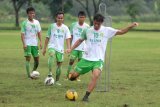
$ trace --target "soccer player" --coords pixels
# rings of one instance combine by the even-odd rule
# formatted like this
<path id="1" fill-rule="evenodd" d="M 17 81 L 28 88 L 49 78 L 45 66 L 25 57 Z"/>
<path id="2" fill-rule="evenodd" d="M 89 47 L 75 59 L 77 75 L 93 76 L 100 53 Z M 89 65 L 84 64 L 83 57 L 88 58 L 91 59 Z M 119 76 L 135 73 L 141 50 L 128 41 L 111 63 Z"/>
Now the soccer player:
<path id="1" fill-rule="evenodd" d="M 71 72 L 68 77 L 71 80 L 76 80 L 76 78 L 80 75 L 87 73 L 90 71 L 92 71 L 92 78 L 88 86 L 88 88 L 85 95 L 82 100 L 83 101 L 88 101 L 88 98 L 91 92 L 92 92 L 96 85 L 97 80 L 99 77 L 103 67 L 103 65 L 105 54 L 107 42 L 109 38 L 111 38 L 116 35 L 121 35 L 126 33 L 131 29 L 134 27 L 138 26 L 138 23 L 135 22 L 129 25 L 129 26 L 125 28 L 120 30 L 109 27 L 106 27 L 102 25 L 104 18 L 101 14 L 96 14 L 94 17 L 94 23 L 93 21 L 94 26 L 89 28 L 89 29 L 83 31 L 81 37 L 81 39 L 77 40 L 76 43 L 72 46 L 70 50 L 67 50 L 67 52 L 70 52 L 76 48 L 80 44 L 85 40 L 86 44 L 86 50 L 85 50 L 82 58 L 76 65 L 74 72 Z"/>
<path id="2" fill-rule="evenodd" d="M 72 37 L 71 39 L 72 45 L 79 39 L 83 30 L 89 27 L 89 25 L 85 23 L 86 15 L 84 11 L 80 11 L 78 14 L 78 22 L 76 22 L 72 23 L 70 27 L 71 37 Z M 70 55 L 70 60 L 67 72 L 67 75 L 66 75 L 68 79 L 68 75 L 71 70 L 73 64 L 77 57 L 79 62 L 80 58 L 81 59 L 83 51 L 84 51 L 84 47 L 85 43 L 83 42 L 82 41 L 81 45 L 80 45 L 76 48 L 73 50 L 72 51 Z M 77 81 L 80 81 L 79 77 L 78 79 L 77 77 Z"/>
<path id="3" fill-rule="evenodd" d="M 56 84 L 58 85 L 62 85 L 59 82 L 59 80 L 61 72 L 61 66 L 63 61 L 64 45 L 64 40 L 66 39 L 67 48 L 70 49 L 70 41 L 71 35 L 69 30 L 67 26 L 63 24 L 64 18 L 64 13 L 60 11 L 56 15 L 56 23 L 54 23 L 50 25 L 48 31 L 45 41 L 44 48 L 42 53 L 43 53 L 44 56 L 46 52 L 46 48 L 48 44 L 48 51 L 49 55 L 48 62 L 49 73 L 48 76 L 51 77 L 52 77 L 52 68 L 54 57 L 55 57 L 57 62 L 56 77 Z"/>
<path id="4" fill-rule="evenodd" d="M 26 20 L 22 22 L 21 27 L 21 39 L 23 44 L 24 54 L 24 55 L 26 59 L 26 68 L 27 74 L 29 78 L 33 78 L 31 77 L 30 76 L 30 63 L 31 55 L 33 56 L 34 60 L 34 65 L 32 71 L 33 71 L 37 70 L 39 63 L 39 56 L 38 41 L 37 36 L 38 36 L 40 43 L 40 48 L 42 48 L 41 35 L 41 28 L 40 24 L 38 20 L 34 19 L 35 15 L 35 9 L 33 7 L 29 7 L 29 9 L 28 7 L 26 11 L 27 13 L 28 19 L 26 19 Z"/>

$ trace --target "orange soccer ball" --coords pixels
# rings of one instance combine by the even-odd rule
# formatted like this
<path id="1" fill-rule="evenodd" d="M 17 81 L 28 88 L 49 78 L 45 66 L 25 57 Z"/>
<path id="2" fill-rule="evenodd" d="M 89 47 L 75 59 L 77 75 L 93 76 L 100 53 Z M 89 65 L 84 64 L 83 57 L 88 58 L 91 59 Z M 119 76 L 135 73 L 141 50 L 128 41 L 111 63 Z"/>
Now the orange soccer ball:
<path id="1" fill-rule="evenodd" d="M 78 95 L 76 91 L 72 89 L 69 89 L 66 93 L 65 97 L 69 100 L 72 101 L 76 101 L 78 97 Z"/>

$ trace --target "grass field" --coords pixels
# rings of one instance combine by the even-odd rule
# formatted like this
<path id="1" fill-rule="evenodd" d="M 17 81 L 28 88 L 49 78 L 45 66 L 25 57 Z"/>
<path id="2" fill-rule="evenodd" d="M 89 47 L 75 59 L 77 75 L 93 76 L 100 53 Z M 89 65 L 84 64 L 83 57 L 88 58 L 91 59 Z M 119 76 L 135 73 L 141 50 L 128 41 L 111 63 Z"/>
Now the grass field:
<path id="1" fill-rule="evenodd" d="M 155 31 L 160 31 L 160 23 L 158 22 L 154 22 L 150 23 L 152 22 L 149 22 L 145 23 L 147 22 L 143 23 L 145 22 L 140 22 L 140 26 L 136 28 L 133 29 L 138 30 L 142 30 L 147 31 L 148 30 L 152 31 L 157 30 Z M 20 28 L 15 28 L 14 23 L 1 23 L 0 26 L 0 30 L 4 30 L 8 29 L 15 30 L 13 29 L 18 29 Z M 125 26 L 130 24 L 130 22 L 116 22 L 118 23 L 113 22 L 112 24 L 114 28 L 118 28 L 125 27 Z M 47 30 L 50 24 L 51 23 L 53 23 L 51 22 L 49 23 L 41 23 L 42 28 L 43 30 Z M 65 20 L 65 22 L 64 23 L 69 26 L 70 26 L 73 21 L 71 23 L 71 20 Z M 87 22 L 88 24 L 90 23 L 88 22 Z"/>
<path id="2" fill-rule="evenodd" d="M 159 41 L 160 39 L 159 32 L 130 32 L 122 37 L 115 37 L 113 40 L 112 48 L 110 84 L 111 84 L 110 92 L 98 92 L 94 91 L 90 96 L 90 103 L 85 103 L 81 101 L 81 100 L 87 88 L 87 85 L 91 77 L 91 73 L 81 76 L 81 82 L 75 82 L 65 81 L 64 79 L 68 61 L 69 58 L 65 54 L 65 60 L 63 64 L 63 69 L 61 79 L 62 86 L 55 86 L 57 85 L 49 86 L 44 86 L 44 80 L 48 72 L 47 67 L 47 54 L 45 57 L 40 54 L 40 64 L 38 70 L 42 76 L 37 80 L 31 80 L 26 77 L 25 66 L 21 41 L 20 38 L 20 31 L 6 30 L 0 30 L 0 107 L 159 107 L 160 105 L 159 98 L 160 100 L 160 48 Z M 71 88 L 75 89 L 79 93 L 79 97 L 77 101 L 73 102 L 66 100 L 64 96 L 66 91 Z M 43 31 L 43 43 L 44 41 L 44 37 L 47 31 Z M 33 58 L 31 62 L 33 64 Z"/>

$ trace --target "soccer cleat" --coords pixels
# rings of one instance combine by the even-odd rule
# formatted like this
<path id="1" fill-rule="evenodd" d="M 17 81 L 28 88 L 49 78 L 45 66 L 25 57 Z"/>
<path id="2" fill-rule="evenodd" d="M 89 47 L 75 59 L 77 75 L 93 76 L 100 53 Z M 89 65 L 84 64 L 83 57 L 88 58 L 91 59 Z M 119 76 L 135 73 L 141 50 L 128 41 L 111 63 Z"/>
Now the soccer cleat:
<path id="1" fill-rule="evenodd" d="M 33 80 L 36 79 L 30 76 L 29 78 Z"/>
<path id="2" fill-rule="evenodd" d="M 48 77 L 52 77 L 52 74 L 48 74 Z"/>
<path id="3" fill-rule="evenodd" d="M 29 76 L 30 79 L 35 80 L 37 79 L 31 76 Z"/>
<path id="4" fill-rule="evenodd" d="M 76 81 L 80 82 L 81 81 L 79 77 L 78 78 L 77 76 Z"/>
<path id="5" fill-rule="evenodd" d="M 84 96 L 82 100 L 82 101 L 87 102 L 89 102 L 88 97 Z"/>
<path id="6" fill-rule="evenodd" d="M 63 85 L 58 81 L 56 81 L 55 84 L 59 86 Z"/>

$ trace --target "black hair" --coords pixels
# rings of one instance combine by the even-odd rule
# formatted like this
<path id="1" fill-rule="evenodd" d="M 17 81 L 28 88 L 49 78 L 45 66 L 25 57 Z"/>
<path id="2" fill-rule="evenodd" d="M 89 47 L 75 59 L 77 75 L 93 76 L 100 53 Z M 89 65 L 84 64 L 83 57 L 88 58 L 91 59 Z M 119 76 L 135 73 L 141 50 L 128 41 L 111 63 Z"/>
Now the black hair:
<path id="1" fill-rule="evenodd" d="M 34 11 L 35 13 L 35 9 L 32 7 L 28 7 L 30 8 L 27 8 L 26 12 L 28 15 L 29 11 Z"/>
<path id="2" fill-rule="evenodd" d="M 86 16 L 85 12 L 84 11 L 79 11 L 78 16 L 78 17 L 81 16 Z"/>
<path id="3" fill-rule="evenodd" d="M 64 12 L 60 11 L 59 10 L 56 14 L 56 17 L 61 14 L 63 14 L 64 17 Z"/>
<path id="4" fill-rule="evenodd" d="M 94 21 L 101 22 L 105 21 L 104 20 L 104 16 L 103 16 L 100 14 L 96 14 L 94 17 Z"/>

